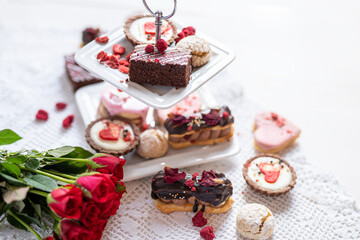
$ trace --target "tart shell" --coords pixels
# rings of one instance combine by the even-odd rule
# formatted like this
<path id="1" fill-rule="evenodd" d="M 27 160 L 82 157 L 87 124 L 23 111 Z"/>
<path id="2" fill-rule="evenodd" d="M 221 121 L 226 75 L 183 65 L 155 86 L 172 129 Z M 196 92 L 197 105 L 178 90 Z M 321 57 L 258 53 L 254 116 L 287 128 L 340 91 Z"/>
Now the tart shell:
<path id="1" fill-rule="evenodd" d="M 127 120 L 123 118 L 116 116 L 112 117 L 108 117 L 100 118 L 91 122 L 87 127 L 86 130 L 85 136 L 86 140 L 92 149 L 93 149 L 97 152 L 101 153 L 105 153 L 115 155 L 117 156 L 124 155 L 132 151 L 138 145 L 139 141 L 139 137 L 140 131 L 138 127 Z M 130 125 L 133 131 L 134 135 L 134 140 L 132 144 L 126 148 L 120 151 L 106 149 L 96 144 L 92 139 L 90 135 L 90 131 L 93 125 L 98 122 L 102 121 L 104 120 L 108 120 L 110 121 L 117 120 L 125 122 Z"/>
<path id="2" fill-rule="evenodd" d="M 260 154 L 251 158 L 244 163 L 243 172 L 243 176 L 247 184 L 255 191 L 264 194 L 268 196 L 274 196 L 281 195 L 289 191 L 295 186 L 296 182 L 297 176 L 294 170 L 287 161 L 280 157 L 280 156 L 273 154 Z M 292 179 L 288 186 L 278 190 L 274 190 L 266 189 L 260 186 L 255 182 L 250 179 L 248 175 L 248 168 L 253 160 L 254 160 L 260 157 L 268 157 L 275 158 L 280 160 L 289 167 L 290 170 L 292 175 Z"/>
<path id="3" fill-rule="evenodd" d="M 142 42 L 137 39 L 131 34 L 130 29 L 131 24 L 136 20 L 145 17 L 152 17 L 154 16 L 141 14 L 129 18 L 125 23 L 124 27 L 124 32 L 129 42 L 134 46 L 143 44 L 147 44 L 149 43 Z M 170 20 L 166 20 L 171 26 L 173 29 L 173 33 L 171 37 L 168 41 L 166 41 L 168 45 L 170 45 L 174 42 L 177 37 L 177 28 L 174 23 L 173 24 Z"/>

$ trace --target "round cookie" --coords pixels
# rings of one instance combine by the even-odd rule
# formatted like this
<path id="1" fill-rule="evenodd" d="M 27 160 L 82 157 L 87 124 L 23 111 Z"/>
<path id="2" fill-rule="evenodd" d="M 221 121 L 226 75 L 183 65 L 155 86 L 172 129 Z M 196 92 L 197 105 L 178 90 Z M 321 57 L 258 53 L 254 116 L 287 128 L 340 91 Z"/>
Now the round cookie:
<path id="1" fill-rule="evenodd" d="M 106 118 L 101 118 L 96 120 L 92 122 L 87 126 L 86 131 L 85 138 L 88 143 L 94 150 L 98 152 L 111 154 L 116 155 L 124 155 L 128 153 L 134 149 L 137 145 L 139 140 L 139 129 L 136 125 L 128 123 L 125 119 L 118 117 L 110 117 Z"/>
<path id="2" fill-rule="evenodd" d="M 193 35 L 192 36 L 188 36 L 182 39 L 177 43 L 176 47 L 181 48 L 183 48 L 191 50 L 192 58 L 192 66 L 195 67 L 199 67 L 204 65 L 209 61 L 212 54 L 211 49 L 211 48 L 208 42 L 203 39 Z"/>
<path id="3" fill-rule="evenodd" d="M 140 134 L 140 142 L 137 148 L 137 153 L 142 157 L 146 159 L 155 158 L 161 157 L 161 156 L 165 155 L 168 149 L 167 137 L 165 133 L 162 131 L 158 129 L 148 129 L 146 130 Z"/>
<path id="4" fill-rule="evenodd" d="M 248 160 L 244 165 L 243 172 L 243 176 L 247 184 L 254 190 L 263 194 L 270 196 L 274 196 L 283 194 L 289 191 L 293 188 L 296 183 L 296 179 L 297 177 L 295 172 L 288 162 L 283 159 L 279 156 L 271 154 L 260 154 Z"/>
<path id="5" fill-rule="evenodd" d="M 274 229 L 275 225 L 275 219 L 272 214 L 270 210 L 266 207 L 260 204 L 252 203 L 254 204 L 248 204 L 243 206 L 239 211 L 236 221 L 236 225 L 237 229 L 241 235 L 247 238 L 252 239 L 268 239 L 271 235 Z"/>

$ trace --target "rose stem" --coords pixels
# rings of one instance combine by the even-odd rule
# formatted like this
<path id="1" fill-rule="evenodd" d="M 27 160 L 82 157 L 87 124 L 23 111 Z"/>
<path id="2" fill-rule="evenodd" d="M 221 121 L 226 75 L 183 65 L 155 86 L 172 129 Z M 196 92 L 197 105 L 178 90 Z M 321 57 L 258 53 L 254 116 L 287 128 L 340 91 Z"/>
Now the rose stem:
<path id="1" fill-rule="evenodd" d="M 38 233 L 26 223 L 16 215 L 15 215 L 10 209 L 6 211 L 19 222 L 31 232 L 35 235 L 37 239 L 42 240 L 42 239 Z"/>

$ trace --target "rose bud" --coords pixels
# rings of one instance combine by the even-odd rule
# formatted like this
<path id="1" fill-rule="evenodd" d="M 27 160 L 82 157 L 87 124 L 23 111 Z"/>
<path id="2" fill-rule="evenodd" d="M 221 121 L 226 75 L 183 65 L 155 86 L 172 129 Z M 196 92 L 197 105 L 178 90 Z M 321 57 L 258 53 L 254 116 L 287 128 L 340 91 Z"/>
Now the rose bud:
<path id="1" fill-rule="evenodd" d="M 93 161 L 101 165 L 106 166 L 102 168 L 98 168 L 97 171 L 103 173 L 107 173 L 112 174 L 119 179 L 123 179 L 123 167 L 126 161 L 125 159 L 110 155 L 106 155 L 108 156 L 104 156 L 93 158 Z"/>
<path id="2" fill-rule="evenodd" d="M 81 187 L 85 188 L 91 196 L 90 197 L 92 200 L 98 203 L 103 203 L 109 201 L 110 201 L 116 197 L 116 188 L 114 184 L 111 180 L 109 180 L 111 179 L 103 174 L 93 174 L 95 175 L 88 176 L 84 176 L 77 179 L 76 184 Z"/>
<path id="3" fill-rule="evenodd" d="M 79 219 L 81 214 L 81 208 L 83 195 L 81 189 L 73 185 L 67 185 L 63 187 L 54 189 L 48 196 L 47 202 L 52 211 L 62 218 Z"/>
<path id="4" fill-rule="evenodd" d="M 76 222 L 69 219 L 63 219 L 59 225 L 59 234 L 61 239 L 64 240 L 75 240 L 73 239 L 82 240 L 86 240 L 93 239 L 93 236 L 91 232 L 87 229 Z"/>

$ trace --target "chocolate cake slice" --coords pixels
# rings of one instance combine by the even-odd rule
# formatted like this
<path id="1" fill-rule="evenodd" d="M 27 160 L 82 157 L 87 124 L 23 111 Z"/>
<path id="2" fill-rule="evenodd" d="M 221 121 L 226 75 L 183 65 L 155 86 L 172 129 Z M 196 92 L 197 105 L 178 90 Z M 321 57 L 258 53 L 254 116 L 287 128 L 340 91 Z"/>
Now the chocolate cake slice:
<path id="1" fill-rule="evenodd" d="M 169 134 L 169 144 L 174 148 L 182 148 L 194 145 L 210 145 L 222 142 L 232 137 L 234 131 L 233 122 L 234 124 L 234 119 L 229 108 L 225 106 L 218 108 L 206 109 L 189 115 L 169 114 L 169 117 L 165 120 L 164 125 Z"/>
<path id="2" fill-rule="evenodd" d="M 69 79 L 72 84 L 73 90 L 74 92 L 78 89 L 84 86 L 91 84 L 102 82 L 102 80 L 97 77 L 80 66 L 75 62 L 74 58 L 74 54 L 69 55 L 65 56 L 65 66 L 67 74 Z"/>
<path id="3" fill-rule="evenodd" d="M 192 69 L 191 64 L 191 57 L 190 50 L 173 48 L 169 48 L 163 53 L 158 52 L 152 53 L 146 53 L 145 50 L 146 45 L 137 45 L 134 50 L 133 53 L 130 57 L 130 61 L 129 80 L 141 84 L 172 86 L 178 88 L 187 86 L 189 82 Z"/>

